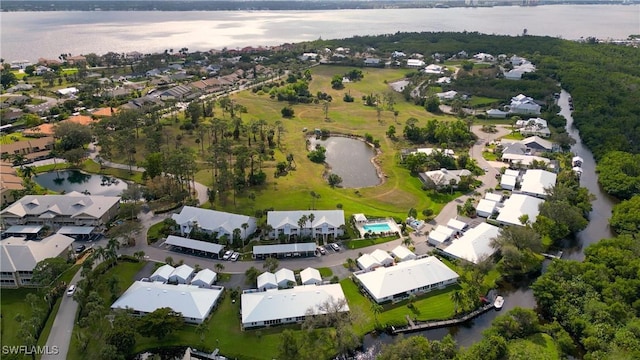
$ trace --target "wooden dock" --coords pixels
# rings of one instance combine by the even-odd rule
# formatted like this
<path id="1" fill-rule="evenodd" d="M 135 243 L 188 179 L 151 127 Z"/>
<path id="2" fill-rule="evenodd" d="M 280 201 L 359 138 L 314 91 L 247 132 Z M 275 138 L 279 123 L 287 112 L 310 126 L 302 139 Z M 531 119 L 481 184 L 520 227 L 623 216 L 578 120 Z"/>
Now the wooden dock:
<path id="1" fill-rule="evenodd" d="M 395 334 L 419 331 L 452 326 L 460 324 L 470 320 L 494 308 L 493 302 L 486 305 L 468 314 L 461 317 L 447 320 L 437 321 L 431 321 L 427 322 L 415 323 L 409 319 L 409 324 L 407 327 L 399 328 L 392 328 L 392 332 L 395 336 Z"/>

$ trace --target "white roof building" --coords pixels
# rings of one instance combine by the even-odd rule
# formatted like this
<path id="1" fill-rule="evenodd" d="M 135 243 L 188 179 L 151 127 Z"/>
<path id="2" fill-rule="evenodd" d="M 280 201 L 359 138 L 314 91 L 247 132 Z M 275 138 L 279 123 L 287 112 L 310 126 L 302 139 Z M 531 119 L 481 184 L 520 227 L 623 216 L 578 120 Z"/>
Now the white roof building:
<path id="1" fill-rule="evenodd" d="M 264 272 L 266 273 L 263 273 L 257 277 L 257 287 L 258 289 L 263 291 L 271 289 L 278 289 L 278 285 L 275 274 L 268 272 Z"/>
<path id="2" fill-rule="evenodd" d="M 393 264 L 394 260 L 387 252 L 381 249 L 375 249 L 371 254 L 371 255 L 376 261 L 377 262 L 383 266 L 389 266 Z"/>
<path id="3" fill-rule="evenodd" d="M 215 306 L 217 301 L 224 289 L 223 287 L 216 287 L 215 289 L 203 288 L 191 285 L 180 284 L 178 285 L 164 284 L 156 282 L 149 282 L 135 281 L 116 302 L 111 305 L 111 309 L 132 309 L 134 314 L 141 315 L 150 313 L 160 308 L 169 307 L 174 311 L 181 313 L 185 321 L 191 323 L 200 324 L 208 317 Z"/>
<path id="4" fill-rule="evenodd" d="M 500 186 L 503 189 L 510 190 L 514 190 L 516 185 L 517 179 L 517 178 L 518 177 L 505 174 L 501 175 Z"/>
<path id="5" fill-rule="evenodd" d="M 458 92 L 453 90 L 450 90 L 450 91 L 438 93 L 436 93 L 436 96 L 441 100 L 453 100 L 458 94 Z"/>
<path id="6" fill-rule="evenodd" d="M 297 256 L 313 256 L 316 250 L 316 243 L 306 242 L 308 243 L 293 243 L 287 244 L 265 245 L 257 245 L 253 247 L 253 256 L 260 258 L 272 256 Z"/>
<path id="7" fill-rule="evenodd" d="M 441 77 L 437 79 L 436 83 L 439 84 L 450 84 L 451 82 L 451 77 Z"/>
<path id="8" fill-rule="evenodd" d="M 245 239 L 256 231 L 257 225 L 255 218 L 248 216 L 188 206 L 184 206 L 179 214 L 174 214 L 172 217 L 180 227 L 180 231 L 182 235 L 189 234 L 194 228 L 211 233 L 218 233 L 218 237 L 227 236 L 231 238 L 235 229 L 241 229 L 240 238 Z M 249 225 L 246 230 L 241 227 L 245 223 Z"/>
<path id="9" fill-rule="evenodd" d="M 526 214 L 530 223 L 534 223 L 539 213 L 539 205 L 544 202 L 544 200 L 537 198 L 521 194 L 513 194 L 504 202 L 504 206 L 500 209 L 500 213 L 496 220 L 503 225 L 513 225 L 522 226 L 520 219 L 521 216 Z"/>
<path id="10" fill-rule="evenodd" d="M 487 218 L 491 216 L 496 209 L 498 204 L 494 201 L 489 200 L 485 199 L 481 199 L 478 204 L 476 208 L 476 212 L 478 216 Z"/>
<path id="11" fill-rule="evenodd" d="M 454 234 L 455 230 L 443 225 L 439 225 L 429 232 L 428 238 L 428 242 L 436 246 L 450 239 Z"/>
<path id="12" fill-rule="evenodd" d="M 381 265 L 374 257 L 369 254 L 362 254 L 356 261 L 357 264 L 359 268 L 365 271 L 369 271 L 377 267 L 380 267 Z"/>
<path id="13" fill-rule="evenodd" d="M 399 245 L 391 251 L 391 254 L 395 257 L 399 259 L 400 261 L 404 261 L 416 259 L 417 256 L 407 248 L 401 245 Z"/>
<path id="14" fill-rule="evenodd" d="M 443 250 L 446 253 L 458 259 L 461 259 L 476 264 L 480 261 L 492 255 L 496 250 L 491 245 L 491 240 L 499 236 L 500 228 L 486 223 L 481 223 L 474 228 L 470 229 L 460 238 L 453 240 L 452 244 Z"/>
<path id="15" fill-rule="evenodd" d="M 408 59 L 407 62 L 407 67 L 418 68 L 423 67 L 425 64 L 426 63 L 422 60 L 418 59 Z"/>
<path id="16" fill-rule="evenodd" d="M 322 283 L 322 278 L 320 274 L 319 270 L 315 269 L 316 268 L 307 267 L 307 268 L 301 271 L 300 274 L 301 281 L 302 285 L 314 285 Z"/>
<path id="17" fill-rule="evenodd" d="M 350 311 L 344 293 L 340 284 L 328 284 L 326 285 L 311 285 L 297 286 L 290 289 L 272 290 L 263 292 L 245 291 L 241 296 L 241 310 L 242 328 L 247 328 L 301 322 L 311 313 L 319 315 L 328 313 L 322 306 L 329 302 L 341 306 L 337 311 L 344 312 Z"/>
<path id="18" fill-rule="evenodd" d="M 485 192 L 484 199 L 486 199 L 498 203 L 502 201 L 502 195 L 497 193 L 487 192 L 486 194 Z"/>
<path id="19" fill-rule="evenodd" d="M 505 112 L 498 109 L 491 109 L 486 111 L 487 116 L 491 118 L 505 118 L 508 114 L 508 112 Z"/>
<path id="20" fill-rule="evenodd" d="M 376 270 L 367 272 L 358 272 L 354 273 L 355 278 L 359 281 L 376 302 L 380 303 L 406 297 L 412 294 L 426 292 L 438 288 L 442 288 L 448 285 L 456 282 L 460 276 L 435 257 L 431 256 L 401 262 L 394 266 L 377 268 Z"/>
<path id="21" fill-rule="evenodd" d="M 71 192 L 64 195 L 27 195 L 17 201 L 0 212 L 3 222 L 7 225 L 22 225 L 33 224 L 46 225 L 54 227 L 63 226 L 102 226 L 115 217 L 119 208 L 120 197 L 91 195 L 85 195 L 78 192 Z"/>
<path id="22" fill-rule="evenodd" d="M 520 94 L 512 98 L 509 107 L 509 112 L 511 113 L 529 115 L 540 115 L 541 106 L 536 103 L 533 98 Z"/>
<path id="23" fill-rule="evenodd" d="M 506 169 L 505 170 L 504 175 L 512 176 L 517 177 L 521 176 L 520 175 L 520 172 L 518 170 Z"/>
<path id="24" fill-rule="evenodd" d="M 166 264 L 156 269 L 156 271 L 150 276 L 150 280 L 156 282 L 163 282 L 161 283 L 167 282 L 175 270 L 175 268 L 170 265 Z"/>
<path id="25" fill-rule="evenodd" d="M 279 288 L 285 288 L 289 287 L 290 283 L 297 285 L 297 284 L 294 273 L 291 269 L 283 268 L 275 272 L 275 274 L 276 282 Z"/>
<path id="26" fill-rule="evenodd" d="M 553 187 L 556 183 L 557 175 L 554 173 L 539 169 L 528 169 L 522 177 L 520 192 L 524 194 L 534 196 L 540 198 L 545 198 L 546 196 L 545 189 Z"/>
<path id="27" fill-rule="evenodd" d="M 353 216 L 354 220 L 358 223 L 362 223 L 367 222 L 367 219 L 365 215 L 361 213 L 357 213 L 359 214 L 353 214 Z"/>
<path id="28" fill-rule="evenodd" d="M 454 185 L 460 182 L 462 176 L 471 176 L 471 172 L 467 169 L 457 170 L 439 169 L 441 170 L 429 171 L 419 174 L 419 176 L 425 185 L 429 187 L 439 188 L 447 186 L 450 186 L 453 180 Z"/>
<path id="29" fill-rule="evenodd" d="M 16 287 L 30 285 L 33 270 L 39 262 L 46 259 L 60 256 L 69 251 L 74 239 L 70 237 L 60 234 L 54 234 L 46 238 L 38 241 L 27 240 L 22 237 L 10 237 L 0 241 L 0 270 L 3 274 L 0 278 L 0 287 Z"/>
<path id="30" fill-rule="evenodd" d="M 194 272 L 194 269 L 188 265 L 184 264 L 175 268 L 169 277 L 169 281 L 174 282 L 180 284 L 188 284 Z"/>
<path id="31" fill-rule="evenodd" d="M 447 222 L 447 227 L 448 227 L 459 232 L 463 232 L 467 226 L 468 225 L 464 222 L 453 218 Z"/>
<path id="32" fill-rule="evenodd" d="M 336 238 L 344 234 L 343 226 L 345 225 L 344 210 L 307 210 L 305 211 L 271 211 L 267 212 L 267 224 L 271 226 L 273 230 L 269 234 L 271 238 L 276 238 L 280 235 L 290 236 L 291 235 L 307 235 L 313 238 L 321 237 L 325 240 L 330 237 Z M 301 229 L 298 223 L 303 216 L 307 216 L 307 220 Z M 313 215 L 313 221 L 309 218 Z"/>
<path id="33" fill-rule="evenodd" d="M 429 74 L 443 74 L 444 70 L 443 67 L 435 64 L 430 64 L 424 68 L 424 73 Z"/>
<path id="34" fill-rule="evenodd" d="M 423 153 L 429 156 L 433 155 L 437 152 L 447 156 L 453 157 L 455 154 L 454 150 L 450 149 L 432 148 L 418 148 L 414 151 L 410 153 L 412 154 Z"/>
<path id="35" fill-rule="evenodd" d="M 194 276 L 191 281 L 191 285 L 202 287 L 209 287 L 214 284 L 217 278 L 217 273 L 207 268 L 208 269 L 203 269 L 198 272 Z"/>

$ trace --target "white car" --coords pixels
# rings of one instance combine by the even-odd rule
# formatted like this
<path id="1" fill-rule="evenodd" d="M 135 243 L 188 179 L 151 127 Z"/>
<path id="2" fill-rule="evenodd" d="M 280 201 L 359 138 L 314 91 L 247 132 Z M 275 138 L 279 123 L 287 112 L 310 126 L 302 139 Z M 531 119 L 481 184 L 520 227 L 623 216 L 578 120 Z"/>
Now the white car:
<path id="1" fill-rule="evenodd" d="M 234 262 L 238 260 L 240 254 L 237 252 L 233 252 L 233 253 L 230 258 L 230 261 L 234 261 Z"/>
<path id="2" fill-rule="evenodd" d="M 222 260 L 229 260 L 229 259 L 233 253 L 231 250 L 229 250 L 225 252 L 222 258 Z"/>
<path id="3" fill-rule="evenodd" d="M 340 251 L 340 246 L 336 243 L 331 243 L 330 245 L 333 250 L 336 251 Z"/>
<path id="4" fill-rule="evenodd" d="M 66 292 L 66 295 L 69 296 L 73 296 L 73 293 L 74 295 L 76 289 L 76 285 L 70 285 Z"/>

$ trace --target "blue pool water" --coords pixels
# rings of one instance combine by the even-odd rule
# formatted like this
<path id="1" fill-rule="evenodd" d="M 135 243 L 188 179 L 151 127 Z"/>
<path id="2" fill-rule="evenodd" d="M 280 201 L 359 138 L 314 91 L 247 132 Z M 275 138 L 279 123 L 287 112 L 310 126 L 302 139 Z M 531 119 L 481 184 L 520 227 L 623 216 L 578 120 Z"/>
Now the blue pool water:
<path id="1" fill-rule="evenodd" d="M 368 224 L 363 226 L 366 232 L 370 231 L 374 233 L 391 231 L 390 225 L 386 223 L 383 223 L 379 224 Z"/>

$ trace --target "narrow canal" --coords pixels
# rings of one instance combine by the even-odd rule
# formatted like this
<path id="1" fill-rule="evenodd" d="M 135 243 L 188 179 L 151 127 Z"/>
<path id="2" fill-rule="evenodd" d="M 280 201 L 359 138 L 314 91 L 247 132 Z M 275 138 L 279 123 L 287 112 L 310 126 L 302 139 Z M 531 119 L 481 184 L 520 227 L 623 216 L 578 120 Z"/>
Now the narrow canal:
<path id="1" fill-rule="evenodd" d="M 574 154 L 583 158 L 583 173 L 580 180 L 582 186 L 586 187 L 596 198 L 592 203 L 593 209 L 589 217 L 590 221 L 588 227 L 577 235 L 574 241 L 567 243 L 564 252 L 563 259 L 583 261 L 585 247 L 602 239 L 613 236 L 608 224 L 615 201 L 602 191 L 597 181 L 594 158 L 591 152 L 583 145 L 579 136 L 579 131 L 573 125 L 573 120 L 569 106 L 570 94 L 563 90 L 558 101 L 561 109 L 560 113 L 567 119 L 567 133 L 575 139 L 577 143 L 570 149 Z M 422 335 L 431 340 L 439 340 L 448 334 L 451 334 L 460 347 L 467 347 L 480 340 L 482 336 L 482 332 L 488 328 L 496 317 L 515 307 L 535 308 L 536 304 L 532 291 L 527 284 L 502 288 L 498 292 L 506 299 L 502 311 L 490 311 L 461 326 L 457 326 L 411 333 L 405 336 Z M 357 357 L 359 360 L 374 359 L 382 344 L 393 342 L 395 337 L 384 334 L 378 336 L 366 335 L 364 342 L 364 352 Z"/>

